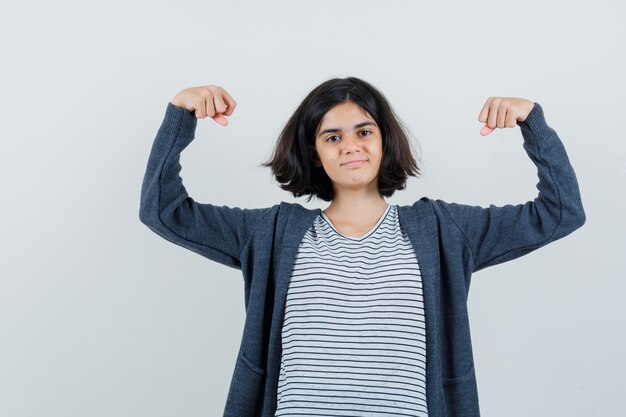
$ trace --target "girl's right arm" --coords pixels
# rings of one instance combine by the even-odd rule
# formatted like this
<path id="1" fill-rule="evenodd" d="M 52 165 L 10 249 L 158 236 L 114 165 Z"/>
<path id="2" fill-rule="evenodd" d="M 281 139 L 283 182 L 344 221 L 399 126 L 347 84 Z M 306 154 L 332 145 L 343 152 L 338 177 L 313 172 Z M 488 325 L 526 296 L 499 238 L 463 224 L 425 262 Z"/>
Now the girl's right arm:
<path id="1" fill-rule="evenodd" d="M 196 202 L 187 192 L 180 176 L 180 153 L 193 141 L 198 118 L 212 117 L 216 122 L 224 126 L 228 124 L 224 115 L 231 115 L 236 103 L 221 87 L 211 85 L 200 87 L 194 87 L 181 91 L 167 106 L 165 117 L 153 143 L 142 184 L 139 216 L 141 221 L 153 231 L 169 241 L 193 251 L 209 259 L 237 269 L 241 269 L 240 254 L 252 231 L 259 221 L 270 213 L 273 208 L 245 209 Z"/>

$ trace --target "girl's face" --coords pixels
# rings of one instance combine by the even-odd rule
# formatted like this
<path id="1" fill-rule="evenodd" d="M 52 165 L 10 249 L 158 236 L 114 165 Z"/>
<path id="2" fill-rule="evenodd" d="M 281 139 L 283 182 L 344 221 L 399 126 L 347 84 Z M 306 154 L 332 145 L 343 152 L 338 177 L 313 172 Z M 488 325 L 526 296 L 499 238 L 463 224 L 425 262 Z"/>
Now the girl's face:
<path id="1" fill-rule="evenodd" d="M 367 188 L 378 193 L 377 184 L 377 179 L 382 157 L 382 135 L 376 122 L 366 111 L 354 102 L 349 101 L 337 105 L 329 110 L 324 116 L 318 128 L 315 140 L 315 148 L 319 157 L 315 162 L 316 167 L 322 166 L 332 181 L 335 193 L 344 189 L 353 189 Z"/>

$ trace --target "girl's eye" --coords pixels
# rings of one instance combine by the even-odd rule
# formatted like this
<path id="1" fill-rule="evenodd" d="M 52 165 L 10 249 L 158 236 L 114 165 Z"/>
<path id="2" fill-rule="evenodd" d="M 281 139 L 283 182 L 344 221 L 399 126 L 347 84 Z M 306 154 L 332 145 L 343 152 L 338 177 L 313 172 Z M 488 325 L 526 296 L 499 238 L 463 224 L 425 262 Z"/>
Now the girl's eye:
<path id="1" fill-rule="evenodd" d="M 337 138 L 340 136 L 334 135 L 329 137 L 325 140 L 328 142 L 335 142 L 331 139 L 335 138 Z M 364 130 L 358 133 L 362 133 L 367 132 L 367 133 L 368 134 L 363 136 L 367 136 L 371 134 L 372 132 L 368 130 Z"/>

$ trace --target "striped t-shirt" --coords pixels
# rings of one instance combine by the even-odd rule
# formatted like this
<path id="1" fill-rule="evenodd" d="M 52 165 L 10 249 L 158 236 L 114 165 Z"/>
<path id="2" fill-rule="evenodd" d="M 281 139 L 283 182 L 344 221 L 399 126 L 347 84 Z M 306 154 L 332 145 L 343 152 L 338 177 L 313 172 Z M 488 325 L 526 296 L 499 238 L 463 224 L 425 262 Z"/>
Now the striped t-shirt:
<path id="1" fill-rule="evenodd" d="M 378 222 L 366 233 L 358 237 L 343 236 L 322 211 L 305 235 L 298 250 L 287 295 L 282 333 L 282 356 L 278 392 L 276 416 L 427 416 L 425 373 L 426 348 L 424 312 L 421 275 L 415 252 L 398 219 L 397 206 L 388 205 Z"/>

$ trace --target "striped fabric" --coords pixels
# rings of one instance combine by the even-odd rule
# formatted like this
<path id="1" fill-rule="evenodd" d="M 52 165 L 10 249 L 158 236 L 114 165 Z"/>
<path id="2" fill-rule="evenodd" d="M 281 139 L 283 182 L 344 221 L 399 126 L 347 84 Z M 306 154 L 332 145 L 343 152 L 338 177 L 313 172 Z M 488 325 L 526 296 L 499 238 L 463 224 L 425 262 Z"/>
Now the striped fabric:
<path id="1" fill-rule="evenodd" d="M 282 355 L 276 416 L 427 416 L 425 380 L 425 324 L 420 269 L 412 246 L 399 222 L 396 205 L 388 205 L 378 222 L 366 233 L 358 237 L 343 236 L 322 211 L 304 237 L 298 250 L 287 295 L 282 333 Z"/>

